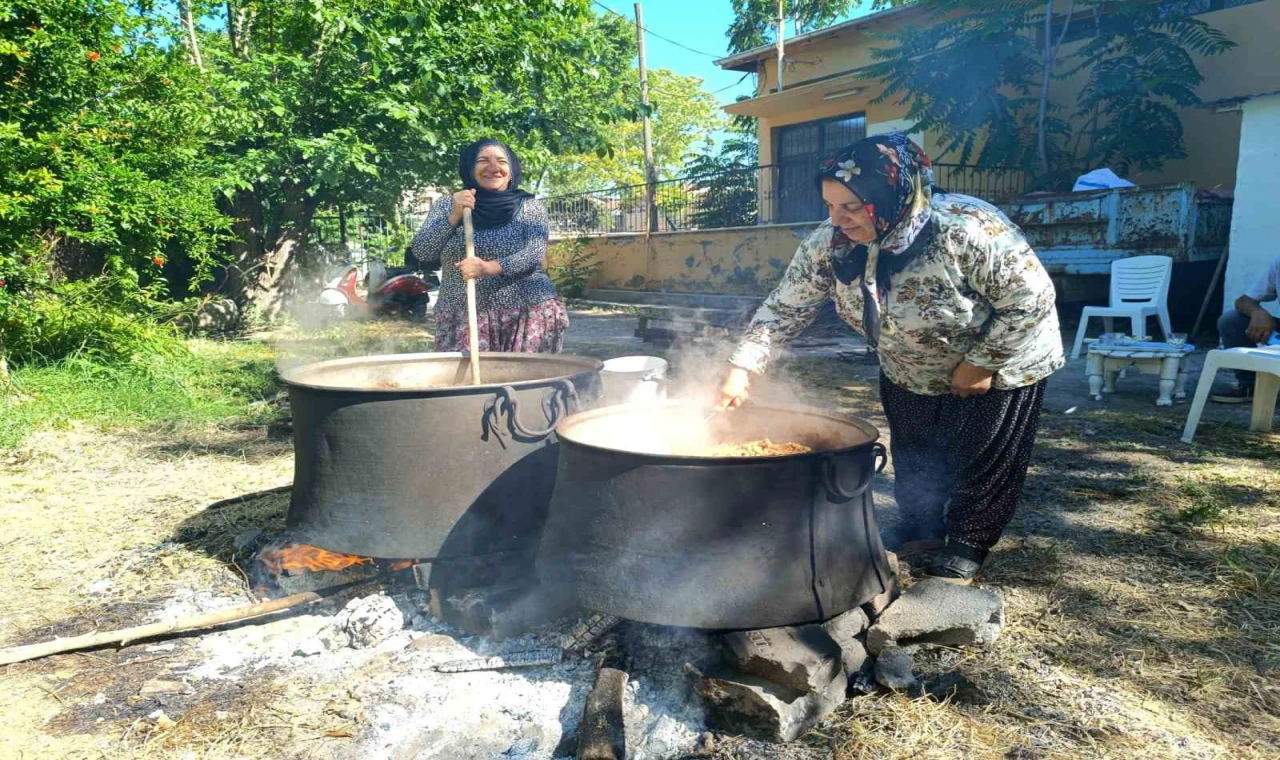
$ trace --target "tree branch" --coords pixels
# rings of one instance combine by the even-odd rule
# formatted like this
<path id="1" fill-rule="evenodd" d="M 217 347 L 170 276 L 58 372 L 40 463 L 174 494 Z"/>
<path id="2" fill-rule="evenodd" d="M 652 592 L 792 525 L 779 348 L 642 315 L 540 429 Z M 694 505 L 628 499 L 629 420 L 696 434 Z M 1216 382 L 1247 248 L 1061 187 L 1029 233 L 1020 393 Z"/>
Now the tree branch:
<path id="1" fill-rule="evenodd" d="M 1045 124 L 1047 114 L 1049 90 L 1051 84 L 1053 69 L 1071 23 L 1074 12 L 1075 0 L 1071 0 L 1064 18 L 1063 26 L 1055 44 L 1052 39 L 1052 25 L 1054 0 L 1048 0 L 1045 15 L 1045 52 L 1037 126 L 1038 153 L 1042 172 L 1046 174 L 1050 171 Z"/>
<path id="2" fill-rule="evenodd" d="M 188 42 L 191 54 L 192 60 L 199 69 L 203 71 L 204 67 L 194 26 L 194 22 L 190 0 L 179 0 L 179 4 L 182 23 L 188 35 Z"/>

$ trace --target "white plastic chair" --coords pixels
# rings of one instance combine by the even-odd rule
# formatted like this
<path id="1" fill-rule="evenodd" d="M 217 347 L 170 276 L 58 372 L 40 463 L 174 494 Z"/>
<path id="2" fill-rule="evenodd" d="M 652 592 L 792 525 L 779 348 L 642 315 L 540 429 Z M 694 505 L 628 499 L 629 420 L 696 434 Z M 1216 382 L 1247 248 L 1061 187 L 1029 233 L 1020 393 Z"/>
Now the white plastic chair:
<path id="1" fill-rule="evenodd" d="M 1116 317 L 1131 319 L 1132 335 L 1139 340 L 1144 337 L 1148 317 L 1157 316 L 1166 341 L 1172 332 L 1167 302 L 1172 270 L 1172 258 L 1163 256 L 1140 256 L 1112 261 L 1110 279 L 1110 305 L 1106 307 L 1084 307 L 1072 354 L 1073 359 L 1079 357 L 1090 318 L 1104 317 L 1107 330 L 1110 331 L 1112 319 Z"/>
<path id="2" fill-rule="evenodd" d="M 1184 443 L 1191 443 L 1219 369 L 1235 369 L 1250 370 L 1256 373 L 1250 430 L 1261 432 L 1271 432 L 1280 384 L 1280 348 L 1235 348 L 1208 352 L 1195 395 L 1181 439 Z"/>

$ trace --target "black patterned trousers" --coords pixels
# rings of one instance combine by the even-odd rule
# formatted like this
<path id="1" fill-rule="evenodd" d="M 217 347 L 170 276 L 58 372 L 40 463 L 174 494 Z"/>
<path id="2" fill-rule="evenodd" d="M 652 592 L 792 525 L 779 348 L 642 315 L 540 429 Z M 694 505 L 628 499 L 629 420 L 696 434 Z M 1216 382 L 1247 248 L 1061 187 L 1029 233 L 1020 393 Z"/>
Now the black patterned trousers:
<path id="1" fill-rule="evenodd" d="M 902 534 L 911 540 L 947 537 L 948 543 L 974 548 L 980 556 L 997 543 L 1017 507 L 1037 434 L 1046 381 L 1013 390 L 996 390 L 966 399 L 953 394 L 919 395 L 894 384 L 882 374 L 880 383 L 882 403 L 889 423 L 896 498 L 900 512 Z"/>

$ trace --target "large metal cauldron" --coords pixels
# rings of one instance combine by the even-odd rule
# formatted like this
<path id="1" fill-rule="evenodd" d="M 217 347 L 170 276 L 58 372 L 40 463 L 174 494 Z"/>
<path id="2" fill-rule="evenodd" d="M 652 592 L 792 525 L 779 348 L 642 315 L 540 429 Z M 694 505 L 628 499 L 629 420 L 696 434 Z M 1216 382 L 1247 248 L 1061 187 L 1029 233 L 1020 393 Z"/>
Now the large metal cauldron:
<path id="1" fill-rule="evenodd" d="M 295 479 L 287 524 L 308 543 L 336 552 L 376 557 L 433 559 L 432 585 L 479 585 L 531 572 L 555 476 L 556 458 L 553 431 L 558 420 L 599 396 L 599 360 L 569 356 L 529 354 L 483 354 L 480 361 L 485 385 L 471 386 L 467 360 L 461 354 L 436 353 L 360 357 L 309 364 L 282 373 L 289 387 L 294 423 Z"/>
<path id="2" fill-rule="evenodd" d="M 571 416 L 559 423 L 560 459 L 556 489 L 543 539 L 539 568 L 545 582 L 575 586 L 578 601 L 587 608 L 649 623 L 715 629 L 762 628 L 826 619 L 868 601 L 885 589 L 890 570 L 875 521 L 870 485 L 886 459 L 877 429 L 864 421 L 803 407 L 750 407 L 717 416 L 708 437 L 715 442 L 744 442 L 762 438 L 808 445 L 813 453 L 740 459 L 674 455 L 668 452 L 696 437 L 705 411 L 676 404 L 657 406 L 613 406 Z"/>

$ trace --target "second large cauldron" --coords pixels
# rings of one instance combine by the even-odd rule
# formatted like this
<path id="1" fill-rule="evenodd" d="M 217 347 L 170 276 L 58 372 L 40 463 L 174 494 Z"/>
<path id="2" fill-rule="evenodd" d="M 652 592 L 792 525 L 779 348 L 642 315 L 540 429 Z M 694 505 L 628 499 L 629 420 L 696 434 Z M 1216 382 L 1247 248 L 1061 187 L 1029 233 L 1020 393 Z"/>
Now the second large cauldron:
<path id="1" fill-rule="evenodd" d="M 436 353 L 356 357 L 308 364 L 282 373 L 289 388 L 294 424 L 295 478 L 287 524 L 303 541 L 339 553 L 387 558 L 430 559 L 432 585 L 469 586 L 530 577 L 555 476 L 554 426 L 564 415 L 582 409 L 599 394 L 600 361 L 572 356 L 529 354 L 482 354 L 483 386 L 471 385 L 467 360 L 459 354 Z"/>
<path id="2" fill-rule="evenodd" d="M 871 495 L 872 478 L 886 463 L 877 428 L 861 420 L 803 407 L 750 407 L 717 416 L 708 427 L 702 424 L 705 410 L 673 403 L 659 406 L 613 406 L 570 416 L 557 426 L 560 449 L 557 483 L 538 564 L 544 581 L 574 588 L 578 601 L 589 609 L 656 624 L 719 629 L 764 628 L 826 619 L 870 600 L 884 590 L 891 574 L 876 524 Z M 742 442 L 764 438 L 807 445 L 813 452 L 776 457 L 724 458 L 676 454 L 703 437 L 707 443 Z"/>

